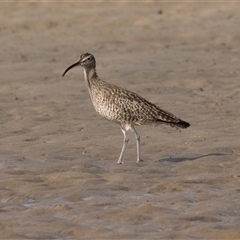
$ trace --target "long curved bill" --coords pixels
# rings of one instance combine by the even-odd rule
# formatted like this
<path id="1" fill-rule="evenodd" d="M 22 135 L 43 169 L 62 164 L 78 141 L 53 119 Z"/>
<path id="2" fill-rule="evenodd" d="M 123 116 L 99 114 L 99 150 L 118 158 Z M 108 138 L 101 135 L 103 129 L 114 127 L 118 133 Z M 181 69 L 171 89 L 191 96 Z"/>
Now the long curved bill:
<path id="1" fill-rule="evenodd" d="M 75 63 L 70 66 L 66 69 L 62 75 L 63 78 L 67 72 L 71 69 L 75 67 L 80 65 L 80 62 L 79 61 Z"/>

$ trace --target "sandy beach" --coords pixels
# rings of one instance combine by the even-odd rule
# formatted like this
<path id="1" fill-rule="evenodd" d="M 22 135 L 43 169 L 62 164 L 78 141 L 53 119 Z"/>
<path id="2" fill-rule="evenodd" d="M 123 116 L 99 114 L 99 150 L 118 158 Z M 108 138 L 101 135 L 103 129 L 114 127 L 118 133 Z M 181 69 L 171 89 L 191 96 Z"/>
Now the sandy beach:
<path id="1" fill-rule="evenodd" d="M 171 3 L 154 1 L 150 2 L 103 2 L 25 2 L 0 3 L 0 40 L 1 46 L 0 63 L 0 109 L 1 119 L 0 146 L 0 239 L 240 239 L 240 85 L 240 66 L 239 62 L 240 46 L 240 3 L 200 2 Z M 168 126 L 145 126 L 135 127 L 141 136 L 141 151 L 144 162 L 136 164 L 136 146 L 133 134 L 129 132 L 130 140 L 122 166 L 116 164 L 122 146 L 123 136 L 118 125 L 108 121 L 95 112 L 85 83 L 82 68 L 74 68 L 63 79 L 62 74 L 67 67 L 76 62 L 81 54 L 89 51 L 96 57 L 98 74 L 101 79 L 135 92 L 157 105 L 191 124 L 190 128 L 179 131 Z"/>

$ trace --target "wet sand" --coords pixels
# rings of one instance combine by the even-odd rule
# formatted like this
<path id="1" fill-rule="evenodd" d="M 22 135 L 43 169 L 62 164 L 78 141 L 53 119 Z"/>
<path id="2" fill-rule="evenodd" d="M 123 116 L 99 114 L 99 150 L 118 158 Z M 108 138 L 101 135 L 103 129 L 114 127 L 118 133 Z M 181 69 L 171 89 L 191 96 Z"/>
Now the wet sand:
<path id="1" fill-rule="evenodd" d="M 82 238 L 97 239 L 240 239 L 240 206 L 239 202 L 240 184 L 240 124 L 239 102 L 240 90 L 239 39 L 240 3 L 128 3 L 124 2 L 80 3 L 16 3 L 0 3 L 1 62 L 0 95 L 1 132 L 0 190 L 1 198 L 0 233 L 1 239 L 78 239 Z M 136 128 L 141 135 L 143 163 L 137 164 L 135 140 L 131 133 L 123 165 L 116 164 L 122 145 L 123 136 L 118 126 L 101 117 L 95 112 L 83 79 L 82 69 L 76 68 L 62 78 L 62 72 L 85 52 L 91 52 L 96 56 L 98 74 L 102 79 L 135 92 L 166 110 L 191 123 L 191 127 L 180 132 L 167 126 L 143 126 Z"/>

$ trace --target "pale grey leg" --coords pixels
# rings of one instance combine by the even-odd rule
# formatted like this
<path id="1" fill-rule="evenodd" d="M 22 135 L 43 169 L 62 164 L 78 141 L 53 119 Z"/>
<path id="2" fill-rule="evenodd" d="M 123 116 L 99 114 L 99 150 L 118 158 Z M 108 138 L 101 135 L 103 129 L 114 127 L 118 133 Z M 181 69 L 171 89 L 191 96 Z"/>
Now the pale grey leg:
<path id="1" fill-rule="evenodd" d="M 127 136 L 127 131 L 125 129 L 121 128 L 122 133 L 123 131 L 124 139 L 123 144 L 119 159 L 118 158 L 117 164 L 121 164 L 123 163 L 122 161 L 125 150 L 129 140 Z"/>
<path id="2" fill-rule="evenodd" d="M 142 160 L 140 156 L 140 136 L 133 126 L 132 125 L 131 129 L 133 132 L 135 136 L 137 148 L 137 163 L 142 162 Z"/>

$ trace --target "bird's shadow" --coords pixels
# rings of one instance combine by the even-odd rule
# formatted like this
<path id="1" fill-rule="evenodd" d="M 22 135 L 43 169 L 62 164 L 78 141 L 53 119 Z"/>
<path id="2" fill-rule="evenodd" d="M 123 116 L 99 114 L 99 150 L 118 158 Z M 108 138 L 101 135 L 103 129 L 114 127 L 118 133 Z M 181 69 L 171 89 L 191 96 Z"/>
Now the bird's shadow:
<path id="1" fill-rule="evenodd" d="M 227 155 L 229 154 L 221 153 L 212 153 L 210 154 L 200 155 L 192 157 L 173 157 L 165 158 L 157 160 L 157 162 L 170 162 L 175 163 L 187 161 L 192 161 L 197 160 L 201 158 L 212 156 L 222 156 Z"/>

